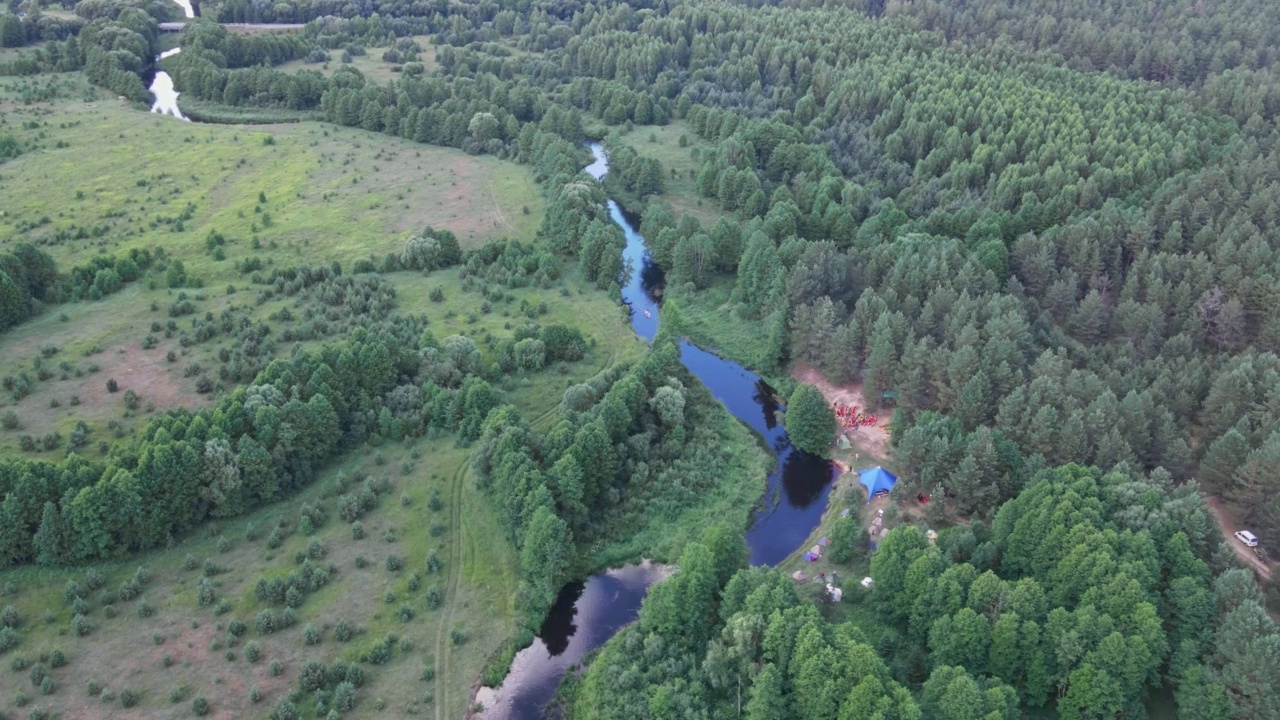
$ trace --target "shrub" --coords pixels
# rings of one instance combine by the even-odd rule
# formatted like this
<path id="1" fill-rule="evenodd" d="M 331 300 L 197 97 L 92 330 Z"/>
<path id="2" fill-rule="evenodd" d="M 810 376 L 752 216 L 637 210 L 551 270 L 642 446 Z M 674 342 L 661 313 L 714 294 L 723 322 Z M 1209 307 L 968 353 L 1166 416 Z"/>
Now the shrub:
<path id="1" fill-rule="evenodd" d="M 139 702 L 140 698 L 139 694 L 137 692 L 130 689 L 123 689 L 120 693 L 120 703 L 122 707 L 127 708 L 133 707 Z"/>
<path id="2" fill-rule="evenodd" d="M 92 630 L 92 626 L 87 617 L 82 614 L 77 614 L 73 617 L 72 624 L 72 628 L 75 635 L 81 637 L 89 635 Z"/>
<path id="3" fill-rule="evenodd" d="M 249 691 L 248 697 L 251 703 L 256 703 L 261 701 L 262 697 L 262 692 L 258 686 L 252 686 Z"/>
<path id="4" fill-rule="evenodd" d="M 426 565 L 427 572 L 430 574 L 434 574 L 443 570 L 443 563 L 436 552 L 433 550 L 429 556 Z"/>
<path id="5" fill-rule="evenodd" d="M 11 660 L 10 666 L 12 671 L 16 672 L 20 672 L 28 667 L 29 663 L 25 656 L 21 654 L 16 654 Z"/>
<path id="6" fill-rule="evenodd" d="M 217 542 L 217 548 L 218 552 L 223 553 L 228 552 L 231 548 L 231 543 L 225 536 L 219 535 Z"/>
<path id="7" fill-rule="evenodd" d="M 189 552 L 184 558 L 182 566 L 184 570 L 190 571 L 196 569 L 197 563 L 193 556 Z"/>
<path id="8" fill-rule="evenodd" d="M 251 663 L 255 663 L 260 659 L 261 655 L 260 647 L 256 642 L 252 642 L 247 643 L 244 650 L 244 657 Z"/>
<path id="9" fill-rule="evenodd" d="M 59 649 L 54 649 L 50 655 L 50 668 L 59 668 L 67 665 L 67 660 L 64 653 Z"/>
<path id="10" fill-rule="evenodd" d="M 258 613 L 255 619 L 255 629 L 260 634 L 271 634 L 277 629 L 277 625 L 274 612 L 270 609 L 264 609 Z"/>
<path id="11" fill-rule="evenodd" d="M 270 720 L 299 720 L 300 716 L 299 710 L 294 703 L 287 698 L 284 698 L 279 701 L 270 714 Z"/>
<path id="12" fill-rule="evenodd" d="M 42 680 L 39 686 L 40 692 L 45 695 L 50 695 L 54 693 L 56 689 L 56 684 L 54 680 L 51 676 L 45 676 Z"/>
<path id="13" fill-rule="evenodd" d="M 350 529 L 351 531 L 351 536 L 353 540 L 360 540 L 364 538 L 365 534 L 365 530 L 363 524 L 358 520 L 351 523 Z"/>
<path id="14" fill-rule="evenodd" d="M 283 666 L 279 660 L 273 660 L 269 665 L 269 672 L 272 677 L 279 677 L 283 671 Z"/>
<path id="15" fill-rule="evenodd" d="M 400 607 L 398 614 L 399 619 L 403 622 L 410 622 L 414 616 L 414 611 L 409 605 L 405 604 Z"/>
<path id="16" fill-rule="evenodd" d="M 207 699 L 203 697 L 196 697 L 192 704 L 192 711 L 197 716 L 203 716 L 208 714 L 210 710 L 210 705 Z"/>
<path id="17" fill-rule="evenodd" d="M 207 578 L 202 578 L 199 582 L 197 591 L 199 604 L 202 606 L 212 605 L 216 600 L 216 596 L 214 587 L 211 581 Z"/>
<path id="18" fill-rule="evenodd" d="M 345 712 L 352 710 L 355 705 L 355 688 L 353 684 L 343 681 L 334 688 L 333 704 L 336 709 Z"/>
<path id="19" fill-rule="evenodd" d="M 385 564 L 388 571 L 393 572 L 397 572 L 401 570 L 403 566 L 401 559 L 395 554 L 391 554 L 386 559 Z"/>
<path id="20" fill-rule="evenodd" d="M 0 626 L 7 628 L 15 628 L 19 626 L 21 622 L 19 614 L 12 605 L 6 605 L 0 613 Z"/>
<path id="21" fill-rule="evenodd" d="M 0 425 L 2 425 L 5 430 L 16 430 L 21 429 L 22 425 L 19 418 L 15 412 L 11 410 L 6 412 L 0 419 Z"/>
<path id="22" fill-rule="evenodd" d="M 30 668 L 29 678 L 33 686 L 39 686 L 43 680 L 47 677 L 48 671 L 45 665 L 41 662 L 38 662 Z"/>
<path id="23" fill-rule="evenodd" d="M 303 635 L 304 644 L 308 646 L 317 645 L 320 641 L 320 633 L 313 623 L 308 623 L 304 626 Z"/>
<path id="24" fill-rule="evenodd" d="M 175 704 L 180 702 L 185 699 L 187 691 L 185 687 L 178 686 L 170 689 L 169 694 L 169 698 L 170 702 Z"/>
<path id="25" fill-rule="evenodd" d="M 144 596 L 139 602 L 137 606 L 137 615 L 141 618 L 146 618 L 152 616 L 155 611 L 154 607 Z"/>
<path id="26" fill-rule="evenodd" d="M 431 587 L 426 594 L 426 602 L 428 609 L 434 610 L 439 608 L 443 603 L 444 595 L 438 587 Z"/>
<path id="27" fill-rule="evenodd" d="M 140 397 L 131 389 L 125 391 L 123 398 L 123 403 L 128 410 L 137 410 L 140 404 Z"/>
<path id="28" fill-rule="evenodd" d="M 327 554 L 327 550 L 324 544 L 319 539 L 312 539 L 309 543 L 307 549 L 307 555 L 310 559 L 317 560 L 323 559 Z"/>
<path id="29" fill-rule="evenodd" d="M 299 675 L 299 684 L 303 691 L 308 692 L 313 692 L 325 688 L 328 683 L 327 667 L 322 663 L 317 661 L 308 661 L 303 666 Z"/>
<path id="30" fill-rule="evenodd" d="M 100 694 L 103 688 L 100 683 L 95 680 L 91 679 L 86 683 L 86 690 L 89 696 L 94 697 Z"/>
<path id="31" fill-rule="evenodd" d="M 107 381 L 106 386 L 109 393 L 114 393 L 118 391 L 119 387 L 117 382 L 113 377 Z"/>
<path id="32" fill-rule="evenodd" d="M 353 634 L 351 627 L 345 620 L 340 620 L 334 628 L 334 638 L 340 642 L 346 642 L 350 640 Z"/>
<path id="33" fill-rule="evenodd" d="M 468 637 L 464 631 L 455 628 L 450 630 L 450 639 L 454 646 L 459 646 L 467 642 Z"/>

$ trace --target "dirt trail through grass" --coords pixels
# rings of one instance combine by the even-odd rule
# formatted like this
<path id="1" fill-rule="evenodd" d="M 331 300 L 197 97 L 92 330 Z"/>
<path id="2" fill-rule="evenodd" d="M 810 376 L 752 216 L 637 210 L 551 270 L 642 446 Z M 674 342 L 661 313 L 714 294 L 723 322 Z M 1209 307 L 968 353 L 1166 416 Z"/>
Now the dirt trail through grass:
<path id="1" fill-rule="evenodd" d="M 441 719 L 449 704 L 450 678 L 450 657 L 453 643 L 450 637 L 446 642 L 446 631 L 451 628 L 457 603 L 458 587 L 462 571 L 463 551 L 461 534 L 462 506 L 462 492 L 470 464 L 464 460 L 451 478 L 450 495 L 450 523 L 449 532 L 456 533 L 455 542 L 451 543 L 451 554 L 449 559 L 445 598 L 448 608 L 437 630 L 435 657 L 436 699 L 435 707 L 437 720 Z"/>

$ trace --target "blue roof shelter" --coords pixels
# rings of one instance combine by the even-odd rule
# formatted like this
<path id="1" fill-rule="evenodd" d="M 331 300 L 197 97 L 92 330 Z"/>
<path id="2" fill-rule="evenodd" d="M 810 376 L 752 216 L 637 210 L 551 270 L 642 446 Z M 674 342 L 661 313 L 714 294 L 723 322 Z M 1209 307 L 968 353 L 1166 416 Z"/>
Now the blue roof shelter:
<path id="1" fill-rule="evenodd" d="M 868 502 L 878 492 L 891 490 L 894 486 L 897 480 L 896 476 L 879 466 L 859 472 L 861 484 L 867 487 L 868 493 Z"/>

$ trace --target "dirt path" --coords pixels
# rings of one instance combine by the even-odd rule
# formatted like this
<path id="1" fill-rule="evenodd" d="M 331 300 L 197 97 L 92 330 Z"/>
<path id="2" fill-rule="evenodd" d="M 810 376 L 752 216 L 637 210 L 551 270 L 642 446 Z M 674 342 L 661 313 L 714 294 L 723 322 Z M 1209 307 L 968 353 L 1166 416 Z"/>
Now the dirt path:
<path id="1" fill-rule="evenodd" d="M 1234 537 L 1234 533 L 1244 528 L 1232 515 L 1220 496 L 1206 496 L 1206 502 L 1224 536 L 1226 542 L 1229 543 L 1242 563 L 1251 568 L 1259 575 L 1262 581 L 1269 581 L 1272 576 L 1272 567 L 1265 563 L 1250 549 Z"/>
<path id="2" fill-rule="evenodd" d="M 491 178 L 487 183 L 490 191 L 495 213 L 503 225 L 512 232 L 515 232 L 515 228 L 509 223 L 505 217 L 505 215 L 502 211 L 493 187 Z"/>
<path id="3" fill-rule="evenodd" d="M 865 411 L 868 405 L 862 394 L 861 385 L 833 385 L 817 369 L 797 362 L 792 369 L 792 375 L 797 381 L 813 385 L 821 391 L 828 402 L 850 407 L 855 407 Z M 888 410 L 882 410 L 877 413 L 879 420 L 875 426 L 864 426 L 843 431 L 860 451 L 882 459 L 889 455 L 888 448 L 889 434 L 886 429 L 889 419 Z"/>
<path id="4" fill-rule="evenodd" d="M 461 523 L 462 489 L 470 464 L 465 459 L 451 478 L 450 525 L 448 531 L 453 534 L 445 592 L 445 601 L 449 607 L 442 617 L 437 633 L 435 655 L 435 680 L 436 688 L 435 717 L 440 720 L 448 708 L 450 685 L 450 663 L 452 647 L 452 638 L 446 638 L 446 631 L 452 627 L 463 563 L 463 541 Z"/>

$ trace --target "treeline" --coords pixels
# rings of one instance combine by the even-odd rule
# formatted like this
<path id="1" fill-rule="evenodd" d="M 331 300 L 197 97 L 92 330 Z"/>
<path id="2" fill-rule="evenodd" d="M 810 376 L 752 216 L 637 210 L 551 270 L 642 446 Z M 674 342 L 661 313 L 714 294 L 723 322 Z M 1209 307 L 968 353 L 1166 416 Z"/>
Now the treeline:
<path id="1" fill-rule="evenodd" d="M 978 47 L 1002 41 L 1026 52 L 1048 52 L 1061 56 L 1072 69 L 1083 72 L 1101 71 L 1130 79 L 1150 80 L 1174 86 L 1197 88 L 1213 102 L 1230 99 L 1249 114 L 1236 117 L 1243 122 L 1254 112 L 1271 119 L 1280 108 L 1280 85 L 1276 80 L 1277 49 L 1280 45 L 1280 14 L 1274 4 L 1260 0 L 1210 4 L 1185 2 L 1163 4 L 1156 10 L 1119 2 L 1093 4 L 1012 2 L 954 2 L 930 0 L 923 2 L 882 2 L 884 17 L 907 27 L 934 31 L 949 39 Z"/>
<path id="2" fill-rule="evenodd" d="M 728 456 L 715 415 L 720 410 L 707 391 L 688 383 L 674 343 L 665 339 L 635 366 L 615 365 L 589 381 L 566 389 L 559 407 L 559 419 L 544 435 L 536 435 L 511 407 L 499 409 L 487 419 L 471 459 L 480 487 L 491 494 L 508 537 L 521 553 L 522 580 L 518 602 L 535 627 L 558 593 L 568 570 L 579 565 L 575 548 L 628 538 L 655 520 L 673 522 L 684 512 L 701 504 L 704 494 L 714 493 L 736 460 Z M 547 326 L 537 338 L 548 359 L 567 358 L 582 341 L 573 331 Z"/>
<path id="3" fill-rule="evenodd" d="M 27 243 L 18 243 L 9 250 L 0 253 L 0 332 L 7 329 L 38 313 L 44 304 L 57 299 L 59 289 L 56 265 L 49 255 Z"/>
<path id="4" fill-rule="evenodd" d="M 158 2 L 145 3 L 122 0 L 84 0 L 76 5 L 77 15 L 85 21 L 78 32 L 61 41 L 53 40 L 36 49 L 33 57 L 13 63 L 11 69 L 24 74 L 31 71 L 64 72 L 83 70 L 90 82 L 137 102 L 150 102 L 151 96 L 139 75 L 151 66 L 155 55 L 159 21 L 167 18 L 168 8 Z"/>
<path id="5" fill-rule="evenodd" d="M 0 11 L 0 47 L 11 48 L 19 47 L 32 43 L 56 40 L 64 40 L 78 33 L 85 23 L 81 18 L 65 18 L 46 15 L 37 7 L 32 7 L 25 13 L 25 17 L 19 18 L 16 13 Z"/>
<path id="6" fill-rule="evenodd" d="M 1279 673 L 1276 624 L 1265 614 L 1257 585 L 1248 571 L 1231 568 L 1231 549 L 1222 545 L 1201 496 L 1193 487 L 1172 488 L 1167 479 L 1066 467 L 1043 471 L 1017 497 L 1004 504 L 989 528 L 980 523 L 947 529 L 932 546 L 916 526 L 898 526 L 882 542 L 872 558 L 870 603 L 884 625 L 872 631 L 826 621 L 805 587 L 770 569 L 745 569 L 745 550 L 736 536 L 716 529 L 683 553 L 675 576 L 651 590 L 638 620 L 609 643 L 569 693 L 571 718 L 711 717 L 740 715 L 757 720 L 885 717 L 966 720 L 1022 717 L 1024 708 L 1054 707 L 1061 718 L 1145 717 L 1143 701 L 1153 689 L 1175 683 L 1180 717 L 1197 719 L 1264 716 L 1279 698 L 1268 679 Z"/>
<path id="7" fill-rule="evenodd" d="M 232 33 L 209 19 L 197 19 L 187 24 L 182 36 L 182 52 L 166 61 L 177 88 L 195 98 L 236 106 L 281 107 L 297 110 L 315 108 L 328 84 L 319 71 L 304 71 L 294 74 L 272 70 L 271 66 L 306 56 L 315 45 L 302 35 L 293 33 L 244 34 Z"/>
<path id="8" fill-rule="evenodd" d="M 356 327 L 347 342 L 270 363 L 250 386 L 240 388 L 200 412 L 172 411 L 148 423 L 134 440 L 115 444 L 104 463 L 92 463 L 73 454 L 60 463 L 7 458 L 0 466 L 0 564 L 70 564 L 100 560 L 156 546 L 210 518 L 236 516 L 305 487 L 331 457 L 359 444 L 421 435 L 431 429 L 458 434 L 460 443 L 475 440 L 488 413 L 500 404 L 500 394 L 482 377 L 489 372 L 475 343 L 461 335 L 438 341 L 426 329 L 425 318 L 400 318 L 381 325 L 376 333 Z M 581 336 L 570 328 L 542 328 L 542 351 L 552 359 L 581 357 Z"/>

